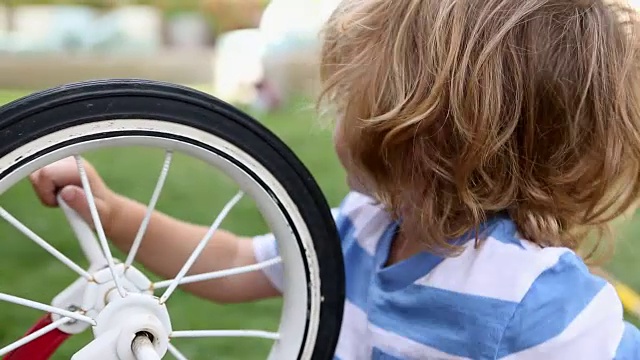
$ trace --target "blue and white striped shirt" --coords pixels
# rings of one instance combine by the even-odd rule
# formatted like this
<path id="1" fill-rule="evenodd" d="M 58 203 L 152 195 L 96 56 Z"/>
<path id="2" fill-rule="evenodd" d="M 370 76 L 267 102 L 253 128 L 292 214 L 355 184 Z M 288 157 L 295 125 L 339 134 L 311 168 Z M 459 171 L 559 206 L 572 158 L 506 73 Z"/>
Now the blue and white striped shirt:
<path id="1" fill-rule="evenodd" d="M 351 192 L 334 214 L 341 238 L 346 270 L 346 298 L 343 324 L 335 356 L 341 360 L 390 359 L 554 359 L 561 360 L 640 359 L 640 331 L 624 321 L 621 303 L 612 285 L 590 273 L 580 258 L 571 250 L 564 248 L 541 248 L 519 237 L 514 224 L 510 219 L 497 217 L 486 224 L 487 240 L 476 248 L 473 241 L 468 241 L 461 256 L 443 258 L 424 252 L 390 266 L 384 267 L 397 225 L 390 218 L 387 213 L 366 196 Z M 258 261 L 264 261 L 277 255 L 275 240 L 269 235 L 254 238 L 254 247 Z M 282 287 L 282 269 L 276 267 L 264 271 L 277 288 Z"/>

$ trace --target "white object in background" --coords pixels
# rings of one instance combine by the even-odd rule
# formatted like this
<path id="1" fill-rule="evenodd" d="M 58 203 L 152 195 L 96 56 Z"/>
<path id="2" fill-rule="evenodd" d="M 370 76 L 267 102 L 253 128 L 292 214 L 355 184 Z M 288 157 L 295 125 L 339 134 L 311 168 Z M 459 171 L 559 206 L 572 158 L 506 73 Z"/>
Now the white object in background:
<path id="1" fill-rule="evenodd" d="M 184 49 L 200 49 L 206 47 L 210 38 L 209 27 L 203 15 L 196 12 L 191 12 L 187 13 L 183 13 L 172 17 L 168 21 L 168 31 L 169 42 L 172 47 Z"/>
<path id="2" fill-rule="evenodd" d="M 272 0 L 266 8 L 261 19 L 259 27 L 268 44 L 278 43 L 291 36 L 305 37 L 316 42 L 319 31 L 330 15 L 340 2 L 340 0 Z"/>
<path id="3" fill-rule="evenodd" d="M 214 93 L 223 100 L 247 104 L 252 102 L 259 106 L 264 99 L 256 99 L 257 94 L 255 86 L 266 79 L 279 96 L 286 94 L 286 74 L 280 74 L 280 69 L 274 70 L 272 74 L 265 74 L 265 67 L 272 63 L 287 64 L 287 58 L 294 57 L 296 52 L 304 52 L 316 48 L 319 43 L 318 35 L 322 26 L 338 4 L 340 0 L 272 0 L 263 13 L 258 29 L 246 29 L 228 32 L 218 38 L 214 71 Z M 287 72 L 286 68 L 281 71 Z"/>
<path id="4" fill-rule="evenodd" d="M 262 60 L 265 76 L 265 81 L 280 98 L 280 103 L 286 103 L 292 95 L 297 94 L 309 96 L 315 93 L 318 83 L 318 75 L 320 40 L 320 31 L 341 0 L 272 0 L 264 12 L 260 25 L 260 30 L 265 40 L 265 53 Z"/>
<path id="5" fill-rule="evenodd" d="M 117 19 L 117 23 L 118 27 L 126 41 L 137 47 L 141 47 L 147 50 L 156 50 L 162 46 L 162 14 L 156 7 L 139 5 L 139 6 L 130 5 L 117 8 L 112 11 L 110 15 Z"/>
<path id="6" fill-rule="evenodd" d="M 249 103 L 255 95 L 254 85 L 264 77 L 262 62 L 265 49 L 265 42 L 262 33 L 256 29 L 244 29 L 224 33 L 218 38 L 214 66 L 214 92 L 216 96 L 228 102 Z"/>

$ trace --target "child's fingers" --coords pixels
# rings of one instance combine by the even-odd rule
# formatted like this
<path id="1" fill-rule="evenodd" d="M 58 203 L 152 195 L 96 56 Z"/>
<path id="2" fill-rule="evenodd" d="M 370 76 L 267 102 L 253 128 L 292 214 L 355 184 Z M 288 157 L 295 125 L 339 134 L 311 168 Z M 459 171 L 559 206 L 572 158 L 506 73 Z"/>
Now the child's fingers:
<path id="1" fill-rule="evenodd" d="M 54 194 L 55 191 L 53 183 L 49 181 L 47 181 L 43 174 L 42 170 L 38 170 L 30 175 L 30 181 L 36 195 L 43 204 L 47 206 L 55 207 L 57 202 Z"/>
<path id="2" fill-rule="evenodd" d="M 39 199 L 47 206 L 57 206 L 57 192 L 62 188 L 68 185 L 80 185 L 81 183 L 76 164 L 74 158 L 66 158 L 57 162 L 51 164 L 31 174 L 30 180 L 35 191 Z"/>
<path id="3" fill-rule="evenodd" d="M 64 187 L 60 192 L 60 195 L 70 208 L 77 212 L 80 217 L 91 226 L 93 226 L 93 222 L 87 199 L 86 194 L 82 188 L 74 185 Z M 93 197 L 100 217 L 103 218 L 107 210 L 107 206 L 102 199 L 98 197 Z"/>

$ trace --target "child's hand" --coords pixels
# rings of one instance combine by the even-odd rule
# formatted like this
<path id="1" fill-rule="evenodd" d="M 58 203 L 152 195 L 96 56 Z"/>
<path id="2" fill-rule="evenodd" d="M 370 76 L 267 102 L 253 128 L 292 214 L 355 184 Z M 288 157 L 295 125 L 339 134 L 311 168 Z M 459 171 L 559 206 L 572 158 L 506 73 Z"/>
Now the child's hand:
<path id="1" fill-rule="evenodd" d="M 58 193 L 66 203 L 73 209 L 89 224 L 93 224 L 90 212 L 75 159 L 70 157 L 48 165 L 30 175 L 30 180 L 39 199 L 44 205 L 52 207 L 58 206 L 57 197 Z M 92 165 L 83 160 L 83 164 L 86 171 L 101 221 L 105 230 L 111 224 L 116 195 L 106 185 Z"/>
<path id="2" fill-rule="evenodd" d="M 151 271 L 164 278 L 175 278 L 195 248 L 208 233 L 209 226 L 200 226 L 175 219 L 156 210 L 152 215 L 135 260 Z M 87 162 L 83 161 L 91 189 L 94 196 L 104 231 L 110 242 L 121 251 L 125 253 L 129 251 L 147 211 L 147 205 L 120 195 L 108 188 L 93 166 Z M 51 164 L 31 174 L 30 179 L 37 196 L 44 205 L 52 207 L 58 206 L 58 195 L 90 225 L 92 225 L 91 215 L 75 159 L 70 157 Z M 261 270 L 240 275 L 185 285 L 180 287 L 203 298 L 222 303 L 251 301 L 281 295 Z M 242 239 L 232 233 L 220 229 L 213 233 L 210 245 L 205 247 L 200 257 L 196 260 L 191 269 L 192 273 L 207 273 L 237 267 L 256 264 L 253 241 L 247 238 Z"/>

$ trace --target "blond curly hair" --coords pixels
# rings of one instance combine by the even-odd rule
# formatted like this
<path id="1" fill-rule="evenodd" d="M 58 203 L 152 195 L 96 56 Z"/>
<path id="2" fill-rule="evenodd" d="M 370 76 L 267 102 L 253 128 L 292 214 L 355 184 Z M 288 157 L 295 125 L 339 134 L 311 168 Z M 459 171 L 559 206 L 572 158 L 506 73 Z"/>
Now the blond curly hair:
<path id="1" fill-rule="evenodd" d="M 324 85 L 320 103 L 331 106 L 344 120 L 339 123 L 350 156 L 375 186 L 370 190 L 408 230 L 422 240 L 427 250 L 445 254 L 458 250 L 449 241 L 478 228 L 489 216 L 508 212 L 523 237 L 543 247 L 562 246 L 577 250 L 591 230 L 605 230 L 608 222 L 630 208 L 640 194 L 640 73 L 638 14 L 629 8 L 600 0 L 344 0 L 334 12 L 323 31 L 321 76 Z"/>

